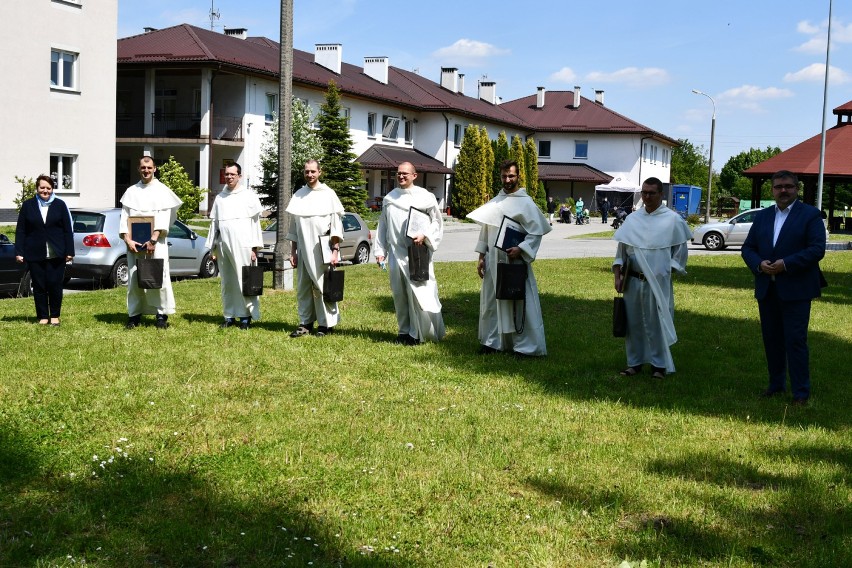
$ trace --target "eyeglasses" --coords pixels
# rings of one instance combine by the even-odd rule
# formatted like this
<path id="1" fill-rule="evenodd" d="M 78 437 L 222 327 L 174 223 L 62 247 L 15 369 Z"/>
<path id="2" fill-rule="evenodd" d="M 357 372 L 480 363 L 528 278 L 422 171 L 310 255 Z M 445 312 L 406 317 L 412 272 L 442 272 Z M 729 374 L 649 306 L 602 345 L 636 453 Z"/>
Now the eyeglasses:
<path id="1" fill-rule="evenodd" d="M 788 190 L 796 189 L 798 185 L 790 184 L 779 184 L 771 186 L 774 189 L 779 190 L 783 189 Z"/>
<path id="2" fill-rule="evenodd" d="M 399 177 L 406 177 L 414 175 L 414 173 L 406 172 L 398 172 L 395 174 Z"/>

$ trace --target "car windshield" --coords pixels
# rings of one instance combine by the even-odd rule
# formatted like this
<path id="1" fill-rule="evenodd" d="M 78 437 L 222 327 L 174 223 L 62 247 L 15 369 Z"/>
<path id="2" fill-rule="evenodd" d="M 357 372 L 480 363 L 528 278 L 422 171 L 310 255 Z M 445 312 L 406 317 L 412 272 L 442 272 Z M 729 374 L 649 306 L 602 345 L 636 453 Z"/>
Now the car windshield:
<path id="1" fill-rule="evenodd" d="M 76 233 L 89 233 L 102 232 L 103 230 L 105 219 L 105 215 L 100 213 L 72 211 L 71 214 L 72 218 L 73 232 Z"/>

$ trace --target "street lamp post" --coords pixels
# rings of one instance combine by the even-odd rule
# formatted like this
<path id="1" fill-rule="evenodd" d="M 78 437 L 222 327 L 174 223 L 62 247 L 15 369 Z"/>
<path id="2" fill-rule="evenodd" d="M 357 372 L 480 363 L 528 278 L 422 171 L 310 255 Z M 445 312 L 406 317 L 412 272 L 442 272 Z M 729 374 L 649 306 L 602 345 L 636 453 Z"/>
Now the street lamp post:
<path id="1" fill-rule="evenodd" d="M 716 108 L 714 99 L 709 95 L 699 90 L 692 89 L 692 93 L 705 96 L 710 100 L 713 106 L 713 112 L 711 124 L 711 132 L 709 156 L 708 175 L 708 186 L 706 206 L 704 223 L 709 223 L 711 204 L 712 169 L 713 163 L 713 156 L 716 118 Z"/>

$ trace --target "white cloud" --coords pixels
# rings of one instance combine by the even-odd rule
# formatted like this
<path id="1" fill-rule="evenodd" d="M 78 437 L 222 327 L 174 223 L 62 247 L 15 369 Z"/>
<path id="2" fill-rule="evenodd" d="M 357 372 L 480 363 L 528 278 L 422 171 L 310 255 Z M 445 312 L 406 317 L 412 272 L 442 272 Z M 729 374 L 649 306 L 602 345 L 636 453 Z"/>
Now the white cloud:
<path id="1" fill-rule="evenodd" d="M 805 21 L 800 21 L 797 25 L 797 31 L 804 34 L 811 35 L 818 33 L 821 28 L 817 25 L 812 24 L 807 20 L 803 20 Z"/>
<path id="2" fill-rule="evenodd" d="M 440 48 L 432 53 L 433 57 L 443 62 L 455 65 L 463 65 L 461 64 L 474 65 L 481 64 L 484 60 L 490 57 L 509 54 L 510 50 L 499 48 L 491 44 L 469 39 L 463 38 L 458 40 L 450 46 Z"/>
<path id="3" fill-rule="evenodd" d="M 736 108 L 756 113 L 766 112 L 761 103 L 765 101 L 787 98 L 794 96 L 794 93 L 789 89 L 773 87 L 767 87 L 763 88 L 752 85 L 744 85 L 724 91 L 715 97 L 720 107 Z"/>
<path id="4" fill-rule="evenodd" d="M 628 67 L 612 72 L 595 71 L 586 75 L 585 81 L 593 83 L 617 83 L 639 88 L 657 86 L 665 84 L 669 82 L 670 78 L 666 70 L 659 68 L 650 67 L 646 68 Z"/>
<path id="5" fill-rule="evenodd" d="M 794 49 L 795 51 L 812 54 L 825 53 L 826 49 L 827 33 L 828 21 L 826 20 L 818 24 L 812 24 L 806 20 L 797 23 L 797 31 L 802 34 L 807 35 L 812 37 Z M 852 24 L 847 24 L 835 19 L 832 23 L 832 44 L 834 49 L 839 44 L 852 43 Z"/>
<path id="6" fill-rule="evenodd" d="M 564 67 L 556 72 L 552 73 L 549 77 L 549 81 L 560 83 L 572 83 L 576 82 L 577 76 L 575 72 L 569 67 Z"/>
<path id="7" fill-rule="evenodd" d="M 784 77 L 784 82 L 824 82 L 825 76 L 825 65 L 821 63 L 814 63 L 793 73 L 787 73 Z M 850 82 L 852 78 L 850 74 L 835 66 L 829 66 L 829 82 L 835 84 L 842 84 Z"/>

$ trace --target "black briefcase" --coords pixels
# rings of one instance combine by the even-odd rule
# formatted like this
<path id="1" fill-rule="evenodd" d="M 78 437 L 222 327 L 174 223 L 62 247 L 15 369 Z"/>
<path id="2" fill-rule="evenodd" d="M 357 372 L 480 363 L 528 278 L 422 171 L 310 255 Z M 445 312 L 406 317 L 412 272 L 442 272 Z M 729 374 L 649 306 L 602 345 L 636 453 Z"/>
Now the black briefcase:
<path id="1" fill-rule="evenodd" d="M 429 280 L 429 275 L 430 249 L 425 245 L 420 245 L 412 244 L 408 249 L 409 276 L 411 281 L 416 282 L 422 282 Z"/>
<path id="2" fill-rule="evenodd" d="M 344 272 L 331 265 L 326 271 L 324 275 L 323 286 L 323 298 L 326 303 L 338 302 L 343 300 L 344 284 Z"/>
<path id="3" fill-rule="evenodd" d="M 161 289 L 163 284 L 164 260 L 159 258 L 140 257 L 136 259 L 136 277 L 139 288 L 144 289 Z"/>
<path id="4" fill-rule="evenodd" d="M 522 261 L 518 264 L 510 263 L 497 263 L 496 290 L 496 299 L 501 300 L 525 300 L 525 289 L 528 271 L 528 267 L 526 263 Z"/>
<path id="5" fill-rule="evenodd" d="M 242 267 L 242 294 L 247 297 L 263 295 L 263 284 L 264 272 L 262 267 L 261 267 L 254 264 Z"/>
<path id="6" fill-rule="evenodd" d="M 613 303 L 613 337 L 625 337 L 627 330 L 627 318 L 625 301 L 622 296 L 615 296 Z"/>

